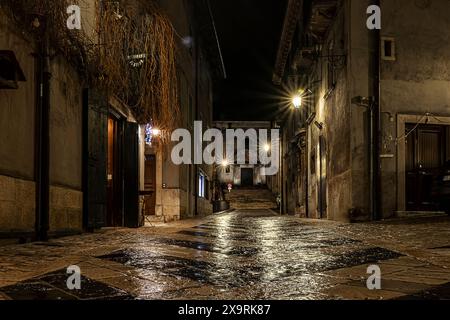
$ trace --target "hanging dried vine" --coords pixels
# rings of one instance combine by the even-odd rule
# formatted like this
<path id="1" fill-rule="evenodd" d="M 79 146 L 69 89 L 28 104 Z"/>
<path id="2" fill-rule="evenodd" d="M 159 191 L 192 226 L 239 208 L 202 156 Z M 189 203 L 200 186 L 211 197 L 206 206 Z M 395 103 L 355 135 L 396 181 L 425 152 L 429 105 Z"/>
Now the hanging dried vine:
<path id="1" fill-rule="evenodd" d="M 83 32 L 74 32 L 66 27 L 68 16 L 66 12 L 69 5 L 77 5 L 81 7 L 86 7 L 88 0 L 58 0 L 54 1 L 44 0 L 0 0 L 1 8 L 15 21 L 17 26 L 21 28 L 34 38 L 41 41 L 44 34 L 45 34 L 56 53 L 63 54 L 68 61 L 76 65 L 81 71 L 86 72 L 89 61 L 89 57 L 95 54 L 91 51 L 94 47 L 91 39 Z"/>
<path id="2" fill-rule="evenodd" d="M 89 84 L 101 89 L 109 95 L 115 95 L 131 109 L 138 122 L 142 124 L 152 122 L 154 126 L 168 133 L 177 126 L 179 119 L 179 106 L 177 88 L 175 36 L 173 26 L 168 18 L 152 0 L 96 1 L 92 0 L 2 0 L 1 6 L 15 21 L 17 25 L 23 28 L 30 34 L 37 35 L 36 18 L 45 24 L 45 32 L 54 50 L 64 55 L 68 61 L 72 62 L 85 77 Z M 95 34 L 86 36 L 85 32 L 70 30 L 66 27 L 67 17 L 67 7 L 74 4 L 84 8 L 95 6 L 96 22 Z"/>
<path id="3" fill-rule="evenodd" d="M 140 123 L 145 123 L 151 120 L 155 126 L 166 132 L 171 130 L 177 125 L 179 113 L 175 56 L 175 42 L 173 28 L 169 20 L 156 6 L 152 1 L 130 1 L 121 1 L 120 12 L 116 3 L 110 2 L 105 4 L 99 15 L 98 26 L 100 38 L 99 63 L 101 67 L 102 81 L 105 86 L 117 94 L 132 110 Z"/>

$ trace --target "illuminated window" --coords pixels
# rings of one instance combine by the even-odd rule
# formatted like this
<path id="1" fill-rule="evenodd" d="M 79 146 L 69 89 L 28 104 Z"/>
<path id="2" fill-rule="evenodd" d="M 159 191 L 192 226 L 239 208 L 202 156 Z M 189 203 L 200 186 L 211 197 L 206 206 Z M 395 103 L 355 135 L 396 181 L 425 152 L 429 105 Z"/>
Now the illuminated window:
<path id="1" fill-rule="evenodd" d="M 198 196 L 202 198 L 206 197 L 205 196 L 205 176 L 201 173 L 199 174 L 198 185 L 199 189 L 198 192 Z"/>
<path id="2" fill-rule="evenodd" d="M 210 187 L 208 178 L 205 174 L 201 173 L 199 173 L 198 178 L 198 197 L 202 198 L 209 199 L 209 189 Z"/>

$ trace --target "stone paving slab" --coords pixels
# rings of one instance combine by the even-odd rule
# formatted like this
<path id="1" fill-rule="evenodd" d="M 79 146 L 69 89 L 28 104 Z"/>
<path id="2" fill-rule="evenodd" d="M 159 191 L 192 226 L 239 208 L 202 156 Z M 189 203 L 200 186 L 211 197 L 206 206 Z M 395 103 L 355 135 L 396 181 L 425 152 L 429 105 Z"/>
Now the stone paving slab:
<path id="1" fill-rule="evenodd" d="M 335 300 L 387 300 L 394 299 L 400 297 L 405 295 L 400 292 L 391 291 L 385 290 L 369 290 L 365 287 L 346 285 L 345 284 L 336 286 L 331 289 L 325 291 L 326 296 L 330 299 Z"/>
<path id="2" fill-rule="evenodd" d="M 404 295 L 410 294 L 414 294 L 431 288 L 431 286 L 427 284 L 422 283 L 410 282 L 406 281 L 394 280 L 383 278 L 381 280 L 381 286 L 382 290 L 401 293 L 406 294 Z M 360 287 L 366 289 L 366 279 L 362 280 L 348 282 L 347 285 Z"/>

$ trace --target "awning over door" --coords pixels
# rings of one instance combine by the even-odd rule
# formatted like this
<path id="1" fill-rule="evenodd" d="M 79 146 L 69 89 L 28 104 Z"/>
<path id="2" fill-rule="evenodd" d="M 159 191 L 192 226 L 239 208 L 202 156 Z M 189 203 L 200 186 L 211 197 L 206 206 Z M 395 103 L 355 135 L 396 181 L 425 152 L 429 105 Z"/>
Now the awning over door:
<path id="1" fill-rule="evenodd" d="M 0 89 L 18 89 L 18 81 L 22 82 L 26 81 L 25 76 L 15 55 L 13 51 L 5 50 L 0 50 Z"/>

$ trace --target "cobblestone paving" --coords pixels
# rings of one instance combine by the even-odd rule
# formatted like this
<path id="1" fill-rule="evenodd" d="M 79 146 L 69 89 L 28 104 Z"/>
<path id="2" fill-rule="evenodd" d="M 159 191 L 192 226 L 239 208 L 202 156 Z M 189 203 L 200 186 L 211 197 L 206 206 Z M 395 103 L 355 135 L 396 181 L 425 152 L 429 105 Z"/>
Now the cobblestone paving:
<path id="1" fill-rule="evenodd" d="M 194 220 L 137 229 L 109 229 L 97 233 L 52 240 L 47 243 L 35 243 L 0 247 L 0 299 L 245 299 L 450 299 L 450 219 L 446 217 L 424 218 L 365 224 L 341 224 L 332 222 L 305 220 L 290 216 L 278 216 L 269 210 L 245 210 Z M 382 274 L 382 290 L 371 290 L 366 288 L 367 267 L 373 264 L 380 266 Z M 71 265 L 79 266 L 82 273 L 81 290 L 68 290 L 66 268 Z"/>

